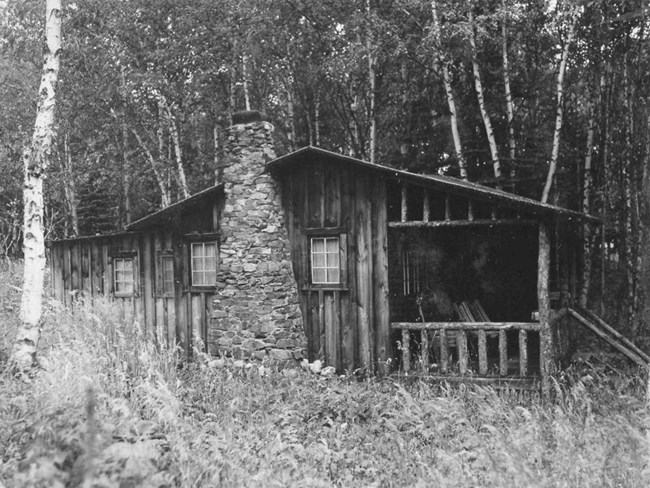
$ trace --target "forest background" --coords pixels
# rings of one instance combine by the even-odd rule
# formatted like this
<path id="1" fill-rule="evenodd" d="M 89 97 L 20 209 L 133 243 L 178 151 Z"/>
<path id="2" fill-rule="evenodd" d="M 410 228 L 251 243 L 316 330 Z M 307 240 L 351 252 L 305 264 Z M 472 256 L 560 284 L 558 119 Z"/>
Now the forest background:
<path id="1" fill-rule="evenodd" d="M 650 278 L 649 240 L 650 174 L 648 7 L 643 0 L 578 0 L 550 1 L 479 0 L 468 2 L 453 0 L 220 0 L 87 0 L 63 3 L 63 50 L 56 105 L 57 134 L 52 163 L 46 173 L 45 231 L 48 239 L 115 231 L 142 216 L 213 184 L 223 155 L 224 133 L 234 111 L 251 108 L 266 111 L 274 125 L 278 155 L 309 144 L 411 171 L 455 175 L 603 217 L 603 228 L 583 231 L 584 300 L 635 337 L 649 336 L 650 311 L 645 297 Z M 21 256 L 23 150 L 33 128 L 43 51 L 43 4 L 39 1 L 19 0 L 0 4 L 0 256 Z"/>

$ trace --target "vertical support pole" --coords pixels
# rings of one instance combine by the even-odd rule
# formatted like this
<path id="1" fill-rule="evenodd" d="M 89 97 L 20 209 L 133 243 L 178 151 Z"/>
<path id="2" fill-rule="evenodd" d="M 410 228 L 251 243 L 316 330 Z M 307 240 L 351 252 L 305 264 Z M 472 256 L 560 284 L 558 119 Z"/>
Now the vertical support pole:
<path id="1" fill-rule="evenodd" d="M 446 374 L 448 371 L 448 363 L 449 353 L 447 335 L 447 331 L 443 328 L 440 332 L 440 367 L 441 373 Z"/>
<path id="2" fill-rule="evenodd" d="M 429 363 L 430 365 L 429 356 L 429 349 L 428 330 L 421 330 L 421 355 L 422 369 L 425 374 L 429 372 Z"/>
<path id="3" fill-rule="evenodd" d="M 501 376 L 507 376 L 508 372 L 508 368 L 507 345 L 507 334 L 506 330 L 502 329 L 499 332 L 499 368 Z"/>
<path id="4" fill-rule="evenodd" d="M 521 377 L 526 377 L 528 373 L 528 364 L 527 341 L 527 332 L 524 330 L 519 330 L 519 368 Z"/>
<path id="5" fill-rule="evenodd" d="M 459 358 L 459 366 L 460 374 L 463 375 L 467 373 L 468 365 L 468 358 L 467 335 L 464 330 L 458 330 L 457 333 L 457 346 Z"/>
<path id="6" fill-rule="evenodd" d="M 494 206 L 492 206 L 491 209 L 491 220 L 497 220 L 497 208 Z"/>
<path id="7" fill-rule="evenodd" d="M 401 220 L 402 222 L 406 222 L 408 218 L 408 192 L 407 188 L 405 184 L 402 184 L 401 193 Z"/>
<path id="8" fill-rule="evenodd" d="M 410 371 L 410 331 L 407 329 L 402 329 L 402 367 L 404 372 Z"/>
<path id="9" fill-rule="evenodd" d="M 450 198 L 449 194 L 445 194 L 445 221 L 447 221 L 451 220 Z"/>
<path id="10" fill-rule="evenodd" d="M 479 360 L 479 374 L 483 375 L 487 375 L 487 349 L 486 332 L 483 328 L 478 331 L 478 338 Z"/>
<path id="11" fill-rule="evenodd" d="M 474 219 L 474 211 L 473 202 L 470 200 L 468 200 L 468 221 L 473 221 Z"/>
<path id="12" fill-rule="evenodd" d="M 423 221 L 425 222 L 429 222 L 430 218 L 430 204 L 429 193 L 427 189 L 425 187 L 424 191 L 423 206 Z"/>
<path id="13" fill-rule="evenodd" d="M 538 270 L 538 279 L 537 288 L 538 306 L 540 326 L 540 369 L 542 385 L 542 398 L 546 400 L 550 399 L 550 375 L 552 374 L 554 361 L 553 354 L 552 334 L 551 330 L 550 321 L 549 280 L 550 256 L 550 243 L 548 227 L 545 222 L 540 222 L 539 229 Z"/>

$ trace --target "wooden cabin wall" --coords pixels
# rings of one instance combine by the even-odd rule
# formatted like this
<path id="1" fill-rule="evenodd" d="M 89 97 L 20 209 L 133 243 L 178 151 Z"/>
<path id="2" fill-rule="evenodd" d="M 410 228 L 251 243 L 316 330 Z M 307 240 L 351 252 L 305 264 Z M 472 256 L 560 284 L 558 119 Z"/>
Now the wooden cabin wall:
<path id="1" fill-rule="evenodd" d="M 313 160 L 291 168 L 282 174 L 284 206 L 287 210 L 287 224 L 292 245 L 292 260 L 299 291 L 310 360 L 322 359 L 340 371 L 352 371 L 358 368 L 367 368 L 374 370 L 391 356 L 389 334 L 387 229 L 385 180 L 377 175 L 347 165 Z M 340 235 L 342 284 L 338 286 L 311 285 L 309 240 L 311 236 Z"/>
<path id="2" fill-rule="evenodd" d="M 154 335 L 157 341 L 170 345 L 181 344 L 189 354 L 191 345 L 199 346 L 199 339 L 205 343 L 209 319 L 212 314 L 212 290 L 192 290 L 189 285 L 189 246 L 180 236 L 167 232 L 142 232 L 53 242 L 51 248 L 52 284 L 54 297 L 67 306 L 71 306 L 77 297 L 93 298 L 107 296 L 120 305 L 125 319 L 137 318 L 144 326 L 146 332 Z M 134 253 L 136 270 L 135 277 L 136 293 L 129 297 L 113 297 L 113 258 L 122 253 Z M 174 293 L 162 293 L 161 256 L 166 254 L 174 257 L 175 281 Z"/>

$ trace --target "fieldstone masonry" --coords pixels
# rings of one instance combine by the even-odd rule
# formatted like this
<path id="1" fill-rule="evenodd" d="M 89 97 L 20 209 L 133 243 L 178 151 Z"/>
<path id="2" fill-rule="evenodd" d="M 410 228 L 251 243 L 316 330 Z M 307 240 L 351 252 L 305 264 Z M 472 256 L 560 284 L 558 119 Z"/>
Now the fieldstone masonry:
<path id="1" fill-rule="evenodd" d="M 223 354 L 237 358 L 267 359 L 275 363 L 285 363 L 306 356 L 307 339 L 304 332 L 298 297 L 298 292 L 292 269 L 288 235 L 285 225 L 279 185 L 265 169 L 266 163 L 275 158 L 272 136 L 273 126 L 264 120 L 259 112 L 237 113 L 229 130 L 226 148 L 226 158 L 221 179 L 224 184 L 226 200 L 221 222 L 220 261 L 212 318 L 208 334 L 209 349 L 212 354 Z"/>

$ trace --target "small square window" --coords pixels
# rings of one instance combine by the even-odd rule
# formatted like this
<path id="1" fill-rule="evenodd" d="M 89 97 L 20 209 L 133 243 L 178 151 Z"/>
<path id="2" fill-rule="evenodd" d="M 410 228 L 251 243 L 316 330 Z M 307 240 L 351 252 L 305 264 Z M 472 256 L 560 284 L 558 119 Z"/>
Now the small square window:
<path id="1" fill-rule="evenodd" d="M 340 284 L 341 280 L 340 257 L 340 242 L 339 237 L 313 237 L 311 240 L 311 257 L 312 279 L 312 284 Z"/>
<path id="2" fill-rule="evenodd" d="M 191 244 L 191 262 L 192 286 L 216 286 L 217 264 L 217 246 L 216 242 L 196 242 Z"/>
<path id="3" fill-rule="evenodd" d="M 134 265 L 133 258 L 114 258 L 113 262 L 114 274 L 114 293 L 117 295 L 130 295 L 134 294 L 135 286 Z"/>

